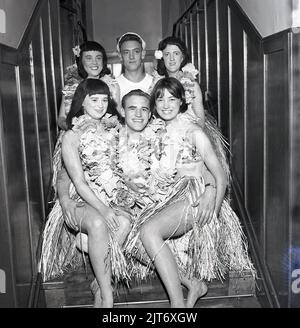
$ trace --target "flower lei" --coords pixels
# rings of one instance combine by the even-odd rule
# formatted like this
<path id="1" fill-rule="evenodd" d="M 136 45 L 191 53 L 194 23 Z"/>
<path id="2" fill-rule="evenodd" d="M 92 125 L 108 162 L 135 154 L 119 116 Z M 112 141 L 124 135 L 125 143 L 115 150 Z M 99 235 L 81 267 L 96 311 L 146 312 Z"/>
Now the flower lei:
<path id="1" fill-rule="evenodd" d="M 186 103 L 190 105 L 195 97 L 194 92 L 194 87 L 196 78 L 199 73 L 199 72 L 192 63 L 188 63 L 183 67 L 181 71 L 177 72 L 177 74 L 176 78 L 180 81 L 183 86 L 185 90 L 185 93 Z M 155 69 L 152 75 L 153 77 L 153 86 L 151 86 L 150 90 L 151 92 L 153 88 L 156 83 L 159 80 L 163 78 L 163 76 L 159 75 Z M 163 55 L 161 50 L 156 50 L 155 53 L 155 58 L 158 59 L 162 59 L 162 55 Z"/>
<path id="2" fill-rule="evenodd" d="M 190 105 L 195 97 L 194 90 L 195 79 L 199 72 L 192 63 L 188 63 L 182 68 L 183 69 L 176 74 L 178 74 L 177 78 L 181 83 L 185 89 L 185 93 L 186 103 Z"/>
<path id="3" fill-rule="evenodd" d="M 80 52 L 81 50 L 79 45 L 78 45 L 73 48 L 72 49 L 73 53 L 76 57 L 80 57 Z"/>
<path id="4" fill-rule="evenodd" d="M 78 72 L 78 68 L 76 64 L 74 64 L 69 66 L 65 69 L 64 76 L 65 85 L 73 85 L 74 83 L 78 83 L 83 79 L 79 76 Z"/>
<path id="5" fill-rule="evenodd" d="M 72 122 L 74 125 L 72 130 L 82 132 L 80 139 L 80 156 L 87 180 L 93 183 L 98 193 L 104 190 L 109 200 L 113 197 L 113 192 L 117 187 L 119 177 L 115 175 L 111 168 L 112 146 L 112 141 L 117 131 L 119 124 L 117 118 L 107 113 L 101 120 L 92 120 L 88 115 L 83 115 L 77 118 L 74 118 Z"/>
<path id="6" fill-rule="evenodd" d="M 139 140 L 129 145 L 127 131 L 126 127 L 121 129 L 116 137 L 116 144 L 117 146 L 115 152 L 114 170 L 121 178 L 123 182 L 122 186 L 120 186 L 116 196 L 117 204 L 124 207 L 132 207 L 136 205 L 143 207 L 148 203 L 153 201 L 152 197 L 153 191 L 153 187 L 151 189 L 152 173 L 158 166 L 159 155 L 161 151 L 159 142 L 160 138 L 157 136 L 163 125 L 161 120 L 156 119 L 146 127 L 144 131 L 140 133 Z"/>

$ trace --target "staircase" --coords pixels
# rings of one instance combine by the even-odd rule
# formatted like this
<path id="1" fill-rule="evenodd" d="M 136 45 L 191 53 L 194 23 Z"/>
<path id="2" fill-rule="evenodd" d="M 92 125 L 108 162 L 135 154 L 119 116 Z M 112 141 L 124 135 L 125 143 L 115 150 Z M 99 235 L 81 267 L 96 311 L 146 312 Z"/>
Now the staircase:
<path id="1" fill-rule="evenodd" d="M 252 276 L 245 272 L 238 274 L 234 272 L 230 272 L 224 282 L 217 280 L 213 281 L 208 284 L 208 293 L 196 303 L 196 308 L 203 307 L 220 307 L 224 308 L 239 307 L 260 307 L 255 295 L 255 282 Z M 93 301 L 93 297 L 89 287 L 90 282 L 95 278 L 89 265 L 88 266 L 87 275 L 83 267 L 76 272 L 66 274 L 63 278 L 43 283 L 43 289 L 45 297 L 46 307 L 51 308 L 88 308 L 92 307 Z M 130 289 L 124 287 L 120 287 L 116 290 L 114 295 L 115 303 L 114 308 L 169 308 L 169 303 L 167 295 L 158 277 L 154 274 L 151 278 L 141 281 L 132 280 Z M 186 298 L 186 289 L 184 293 Z"/>

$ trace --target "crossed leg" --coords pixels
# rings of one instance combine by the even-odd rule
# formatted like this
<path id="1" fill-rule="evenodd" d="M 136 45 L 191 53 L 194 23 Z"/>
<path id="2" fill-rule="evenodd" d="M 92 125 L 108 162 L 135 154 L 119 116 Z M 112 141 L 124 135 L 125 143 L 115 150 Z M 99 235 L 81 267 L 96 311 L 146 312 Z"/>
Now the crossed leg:
<path id="1" fill-rule="evenodd" d="M 83 210 L 77 210 L 76 216 L 76 220 L 80 221 L 82 217 L 87 218 L 86 229 L 82 220 L 82 234 L 77 234 L 76 239 L 77 247 L 83 251 L 89 254 L 93 268 L 96 277 L 90 286 L 94 296 L 94 307 L 96 308 L 113 307 L 113 289 L 111 283 L 111 279 L 110 258 L 108 246 L 108 242 L 109 238 L 108 233 L 108 229 L 103 219 L 95 209 L 86 203 Z M 123 244 L 130 230 L 131 225 L 128 217 L 119 214 L 118 218 L 119 222 L 119 229 L 113 234 L 121 246 Z M 100 240 L 102 242 L 98 246 L 95 252 L 94 243 Z M 99 262 L 101 263 L 99 272 Z"/>
<path id="2" fill-rule="evenodd" d="M 188 200 L 181 200 L 167 207 L 151 218 L 141 227 L 141 231 L 140 238 L 150 258 L 154 260 L 154 264 L 164 284 L 170 299 L 171 307 L 192 307 L 198 298 L 203 295 L 203 282 L 199 281 L 196 284 L 187 278 L 180 275 L 176 261 L 174 256 L 168 245 L 165 242 L 166 239 L 181 236 L 187 232 L 192 228 L 193 218 L 190 214 L 185 216 L 185 211 L 188 205 Z M 188 302 L 185 305 L 181 286 L 181 283 L 189 288 Z M 183 216 L 187 218 L 183 220 Z"/>

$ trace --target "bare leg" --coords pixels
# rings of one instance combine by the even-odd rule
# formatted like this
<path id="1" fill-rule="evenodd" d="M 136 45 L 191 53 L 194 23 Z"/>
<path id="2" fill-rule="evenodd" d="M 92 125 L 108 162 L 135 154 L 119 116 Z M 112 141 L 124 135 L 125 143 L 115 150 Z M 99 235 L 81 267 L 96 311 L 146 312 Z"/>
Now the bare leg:
<path id="1" fill-rule="evenodd" d="M 131 224 L 128 218 L 121 216 L 120 215 L 119 220 L 120 225 L 117 231 L 115 232 L 115 236 L 118 241 L 120 246 L 122 246 L 126 238 L 129 233 L 131 228 Z M 85 233 L 78 233 L 76 236 L 76 244 L 77 248 L 86 253 L 88 253 L 88 235 Z"/>
<path id="2" fill-rule="evenodd" d="M 182 273 L 180 271 L 179 273 L 180 281 L 182 285 L 186 287 L 188 290 L 186 305 L 187 308 L 193 308 L 198 299 L 202 297 L 206 294 L 207 294 L 208 288 L 206 283 L 205 282 L 195 278 L 190 278 Z M 149 257 L 145 251 L 145 249 L 141 242 L 140 243 L 139 239 L 136 245 L 138 247 L 139 251 L 137 259 L 142 263 L 145 265 L 149 265 L 150 258 Z M 189 256 L 186 253 L 185 256 Z"/>
<path id="3" fill-rule="evenodd" d="M 167 290 L 170 299 L 171 307 L 185 307 L 184 301 L 177 264 L 173 254 L 168 246 L 164 241 L 170 237 L 176 237 L 181 235 L 191 229 L 191 225 L 187 222 L 182 222 L 181 212 L 182 214 L 185 207 L 186 209 L 187 201 L 181 201 L 169 206 L 153 217 L 142 226 L 141 231 L 141 240 L 147 252 L 151 259 L 154 259 L 155 266 Z"/>
<path id="4" fill-rule="evenodd" d="M 200 280 L 193 278 L 191 278 L 191 279 L 186 276 L 181 276 L 181 282 L 188 290 L 187 300 L 186 305 L 187 308 L 193 308 L 198 299 L 206 294 L 208 290 L 206 283 Z"/>
<path id="5" fill-rule="evenodd" d="M 77 208 L 76 219 L 78 222 L 78 226 L 81 222 L 82 231 L 88 233 L 88 249 L 91 262 L 98 283 L 101 289 L 102 298 L 101 307 L 108 308 L 113 307 L 113 290 L 111 284 L 111 276 L 110 261 L 108 245 L 108 231 L 104 220 L 98 212 L 92 207 L 86 204 L 84 205 L 86 206 Z"/>
<path id="6" fill-rule="evenodd" d="M 121 246 L 124 242 L 129 232 L 130 232 L 131 224 L 128 217 L 123 216 L 119 216 L 118 218 L 120 223 L 118 231 L 115 234 L 115 236 Z M 102 301 L 101 290 L 96 278 L 95 278 L 90 285 L 90 288 L 94 296 L 94 308 L 97 308 L 102 307 Z M 84 233 L 78 233 L 76 237 L 76 243 L 78 248 L 83 251 L 87 253 L 88 253 L 88 235 Z"/>

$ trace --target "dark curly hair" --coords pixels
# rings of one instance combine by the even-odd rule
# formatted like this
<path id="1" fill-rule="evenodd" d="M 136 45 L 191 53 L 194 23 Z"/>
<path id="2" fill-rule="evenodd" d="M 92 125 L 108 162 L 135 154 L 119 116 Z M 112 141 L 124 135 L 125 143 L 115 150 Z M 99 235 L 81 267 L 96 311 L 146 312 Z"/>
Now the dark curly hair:
<path id="1" fill-rule="evenodd" d="M 110 96 L 110 92 L 109 88 L 107 84 L 101 80 L 89 78 L 82 81 L 78 86 L 75 92 L 72 102 L 70 111 L 67 116 L 66 121 L 69 130 L 73 128 L 72 120 L 74 117 L 78 117 L 84 114 L 83 107 L 82 105 L 87 95 L 103 94 L 108 96 L 108 107 L 107 112 L 113 115 L 117 114 L 116 104 L 114 100 Z"/>
<path id="2" fill-rule="evenodd" d="M 168 45 L 174 45 L 178 47 L 181 51 L 183 53 L 183 57 L 184 57 L 183 61 L 181 64 L 180 69 L 186 65 L 189 61 L 190 59 L 189 55 L 188 50 L 184 42 L 180 39 L 176 37 L 172 36 L 171 36 L 164 39 L 159 43 L 158 50 L 159 50 L 163 51 L 167 46 Z M 158 60 L 157 65 L 157 71 L 159 75 L 168 77 L 168 73 L 166 68 L 164 62 L 163 58 Z"/>
<path id="3" fill-rule="evenodd" d="M 105 75 L 111 74 L 110 70 L 107 66 L 107 55 L 105 50 L 103 46 L 98 43 L 94 41 L 87 41 L 81 45 L 80 46 L 80 55 L 78 58 L 76 55 L 76 61 L 78 69 L 78 73 L 83 79 L 87 79 L 88 75 L 83 66 L 82 61 L 83 54 L 84 52 L 93 51 L 98 51 L 102 54 L 103 58 L 103 67 L 101 72 L 99 78 L 103 77 Z"/>
<path id="4" fill-rule="evenodd" d="M 168 90 L 170 94 L 176 98 L 181 100 L 182 102 L 180 109 L 180 112 L 183 113 L 187 110 L 188 106 L 187 107 L 185 96 L 185 92 L 184 88 L 180 82 L 175 78 L 171 77 L 165 77 L 167 78 L 160 79 L 155 85 L 151 94 L 150 103 L 150 107 L 152 112 L 155 116 L 159 116 L 156 109 L 156 100 L 164 95 L 164 90 Z"/>

